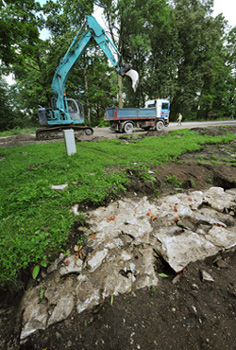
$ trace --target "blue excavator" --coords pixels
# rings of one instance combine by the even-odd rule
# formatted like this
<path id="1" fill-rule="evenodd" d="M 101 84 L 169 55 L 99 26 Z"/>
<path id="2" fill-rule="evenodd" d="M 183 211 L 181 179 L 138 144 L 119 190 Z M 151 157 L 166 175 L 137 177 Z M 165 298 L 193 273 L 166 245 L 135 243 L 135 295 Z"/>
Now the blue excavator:
<path id="1" fill-rule="evenodd" d="M 65 55 L 61 60 L 54 75 L 51 87 L 53 92 L 53 96 L 51 99 L 51 104 L 50 108 L 46 108 L 40 107 L 38 111 L 39 122 L 43 127 L 36 130 L 36 138 L 39 140 L 45 140 L 63 137 L 63 130 L 68 129 L 74 129 L 75 135 L 81 135 L 81 131 L 84 134 L 89 135 L 93 134 L 93 128 L 84 125 L 84 113 L 82 104 L 78 101 L 66 97 L 65 88 L 66 83 L 69 76 L 74 67 L 78 62 L 93 39 L 103 51 L 113 66 L 122 77 L 127 76 L 132 80 L 132 87 L 135 92 L 138 84 L 139 75 L 135 70 L 131 69 L 131 65 L 121 63 L 122 58 L 116 47 L 104 30 L 93 16 L 87 16 L 82 26 L 74 38 L 70 46 Z M 82 34 L 83 29 L 87 25 L 88 29 Z M 115 57 L 112 52 L 113 50 L 115 52 Z"/>

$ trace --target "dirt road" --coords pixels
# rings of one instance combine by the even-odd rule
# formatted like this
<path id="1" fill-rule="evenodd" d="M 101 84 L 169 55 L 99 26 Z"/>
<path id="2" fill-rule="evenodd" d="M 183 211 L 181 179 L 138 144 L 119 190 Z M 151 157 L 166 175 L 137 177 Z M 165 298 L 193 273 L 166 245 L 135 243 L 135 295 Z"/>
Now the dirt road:
<path id="1" fill-rule="evenodd" d="M 215 126 L 220 126 L 229 125 L 236 126 L 236 120 L 229 120 L 227 121 L 206 122 L 185 122 L 180 126 L 176 123 L 170 123 L 168 127 L 163 130 L 167 130 L 165 131 L 172 130 L 183 129 L 190 128 L 188 129 L 203 127 L 201 128 L 205 128 Z M 110 128 L 104 127 L 102 128 L 94 128 L 94 132 L 93 137 L 102 137 L 111 139 L 112 138 L 116 138 L 120 136 L 121 135 L 111 131 Z M 136 128 L 134 132 L 142 134 L 146 133 L 146 131 L 139 129 Z"/>
<path id="2" fill-rule="evenodd" d="M 35 134 L 19 134 L 5 137 L 0 137 L 0 148 L 6 147 L 10 147 L 26 145 L 53 142 L 59 142 L 64 140 L 62 139 L 58 139 L 47 141 L 39 141 L 35 139 Z M 216 126 L 223 126 L 227 125 L 236 126 L 236 120 L 227 120 L 229 121 L 205 122 L 185 122 L 180 126 L 175 123 L 170 123 L 168 127 L 164 129 L 164 132 L 168 132 L 170 130 L 184 129 L 189 128 L 189 129 L 196 128 L 206 128 Z M 94 129 L 94 134 L 91 136 L 82 136 L 78 139 L 81 141 L 98 141 L 104 139 L 114 139 L 118 138 L 124 134 L 112 132 L 109 127 L 104 127 L 100 128 L 96 127 Z M 147 133 L 146 131 L 136 128 L 133 132 L 143 135 Z"/>

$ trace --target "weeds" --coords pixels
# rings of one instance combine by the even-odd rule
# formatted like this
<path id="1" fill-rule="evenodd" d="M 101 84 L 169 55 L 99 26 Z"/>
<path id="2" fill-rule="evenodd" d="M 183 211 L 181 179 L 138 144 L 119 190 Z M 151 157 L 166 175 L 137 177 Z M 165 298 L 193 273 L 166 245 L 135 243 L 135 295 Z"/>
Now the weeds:
<path id="1" fill-rule="evenodd" d="M 194 188 L 195 187 L 195 183 L 194 179 L 191 178 L 189 179 L 191 188 Z"/>
<path id="2" fill-rule="evenodd" d="M 174 174 L 173 176 L 169 176 L 171 177 L 167 176 L 165 177 L 165 181 L 174 186 L 175 187 L 180 187 L 182 183 L 179 181 L 178 180 L 176 176 Z"/>

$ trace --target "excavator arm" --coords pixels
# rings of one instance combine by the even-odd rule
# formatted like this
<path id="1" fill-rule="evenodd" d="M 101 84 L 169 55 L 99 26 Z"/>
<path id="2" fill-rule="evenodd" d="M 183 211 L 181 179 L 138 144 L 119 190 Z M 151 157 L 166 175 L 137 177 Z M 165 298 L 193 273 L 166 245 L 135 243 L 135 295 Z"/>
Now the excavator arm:
<path id="1" fill-rule="evenodd" d="M 65 92 L 65 86 L 68 78 L 72 70 L 86 50 L 93 38 L 94 40 L 103 51 L 112 65 L 123 78 L 126 75 L 131 78 L 134 91 L 135 91 L 138 84 L 139 75 L 136 71 L 131 69 L 131 66 L 127 64 L 123 65 L 121 63 L 121 56 L 116 47 L 93 16 L 86 16 L 86 19 L 83 25 L 77 33 L 65 55 L 61 60 L 54 75 L 51 87 L 53 92 L 53 96 L 51 100 L 51 108 L 39 108 L 38 113 L 40 124 L 46 126 L 48 124 L 49 128 L 36 129 L 36 138 L 40 140 L 44 139 L 59 138 L 65 129 L 72 128 L 79 134 L 81 131 L 90 136 L 93 132 L 92 128 L 85 126 L 81 126 L 84 122 L 83 108 L 79 101 L 76 101 L 70 98 L 67 99 Z M 85 26 L 86 24 L 88 28 L 83 34 L 82 32 Z"/>
<path id="2" fill-rule="evenodd" d="M 138 83 L 138 74 L 136 71 L 132 70 L 130 65 L 126 64 L 121 66 L 121 56 L 118 51 L 116 47 L 107 35 L 103 29 L 98 23 L 94 17 L 90 16 L 86 16 L 85 22 L 76 35 L 72 43 L 64 56 L 61 61 L 55 72 L 52 84 L 52 89 L 55 97 L 55 101 L 54 105 L 56 109 L 62 113 L 68 110 L 68 106 L 64 97 L 65 89 L 65 85 L 68 78 L 73 68 L 80 59 L 86 50 L 89 45 L 92 37 L 105 54 L 113 66 L 122 77 L 126 75 L 131 78 L 134 91 L 136 90 Z M 86 23 L 88 26 L 88 30 L 83 34 L 79 40 L 79 37 Z M 112 47 L 117 55 L 118 59 L 115 58 L 110 47 Z"/>

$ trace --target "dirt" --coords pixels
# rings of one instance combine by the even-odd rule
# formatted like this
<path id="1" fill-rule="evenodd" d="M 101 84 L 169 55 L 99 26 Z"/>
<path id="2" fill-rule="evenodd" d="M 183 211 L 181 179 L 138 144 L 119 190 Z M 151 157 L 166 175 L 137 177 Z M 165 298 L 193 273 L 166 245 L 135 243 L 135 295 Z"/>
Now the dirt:
<path id="1" fill-rule="evenodd" d="M 159 259 L 155 267 L 158 274 L 163 274 L 157 287 L 143 289 L 129 294 L 107 299 L 92 310 L 78 314 L 74 310 L 67 320 L 51 326 L 46 330 L 39 331 L 31 336 L 25 344 L 20 344 L 19 340 L 21 315 L 17 316 L 21 294 L 0 293 L 0 348 L 4 350 L 63 350 L 67 349 L 76 350 L 90 349 L 109 350 L 132 350 L 140 349 L 151 350 L 160 349 L 199 350 L 210 349 L 217 350 L 228 349 L 232 350 L 236 348 L 236 248 L 225 252 L 220 252 L 217 256 L 189 264 L 181 273 L 176 275 L 166 263 Z M 214 186 L 220 186 L 226 189 L 236 187 L 236 142 L 232 140 L 231 144 L 211 145 L 205 145 L 201 151 L 185 154 L 175 163 L 169 163 L 164 166 L 151 169 L 156 179 L 155 186 L 151 180 L 141 178 L 139 173 L 133 173 L 125 195 L 148 195 L 151 199 L 154 189 L 158 188 L 158 195 L 162 196 L 182 191 L 201 190 Z M 214 135 L 223 133 L 222 129 L 214 128 L 206 131 Z M 207 281 L 203 279 L 202 271 L 209 273 L 214 281 Z M 230 128 L 231 132 L 236 133 L 236 128 Z M 206 132 L 200 129 L 200 133 Z"/>
<path id="2" fill-rule="evenodd" d="M 111 298 L 90 312 L 85 312 L 80 315 L 74 312 L 69 319 L 31 337 L 30 341 L 22 349 L 78 349 L 121 350 L 146 349 L 150 350 L 159 349 L 212 349 L 216 350 L 229 349 L 235 349 L 236 345 L 235 325 L 236 307 L 236 287 L 235 276 L 236 260 L 235 256 L 225 256 L 216 263 L 212 262 L 199 262 L 190 264 L 181 276 L 176 284 L 172 284 L 173 274 L 167 269 L 163 270 L 170 277 L 161 279 L 158 287 L 154 288 L 141 290 L 132 295 L 123 295 L 114 298 L 111 306 Z M 214 282 L 202 282 L 200 270 L 207 270 L 214 279 Z M 216 265 L 222 264 L 223 268 Z"/>

